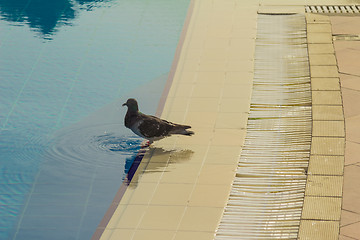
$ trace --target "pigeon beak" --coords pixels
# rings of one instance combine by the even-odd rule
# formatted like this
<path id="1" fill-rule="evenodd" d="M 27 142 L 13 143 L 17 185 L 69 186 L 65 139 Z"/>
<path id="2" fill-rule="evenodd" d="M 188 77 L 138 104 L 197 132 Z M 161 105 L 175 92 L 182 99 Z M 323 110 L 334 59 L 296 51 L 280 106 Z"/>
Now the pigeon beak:
<path id="1" fill-rule="evenodd" d="M 122 104 L 122 106 L 127 106 L 127 103 L 123 103 L 125 104 Z"/>

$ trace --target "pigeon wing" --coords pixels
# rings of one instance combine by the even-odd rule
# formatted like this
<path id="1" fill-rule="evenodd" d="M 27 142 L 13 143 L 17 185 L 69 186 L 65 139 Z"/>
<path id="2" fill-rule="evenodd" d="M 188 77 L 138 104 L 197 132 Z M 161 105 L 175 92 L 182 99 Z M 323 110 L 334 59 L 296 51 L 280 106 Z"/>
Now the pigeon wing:
<path id="1" fill-rule="evenodd" d="M 154 116 L 144 115 L 142 117 L 142 121 L 138 128 L 139 128 L 140 133 L 147 138 L 161 137 L 168 136 L 172 129 L 174 128 L 174 124 L 171 123 L 165 120 L 160 119 Z"/>

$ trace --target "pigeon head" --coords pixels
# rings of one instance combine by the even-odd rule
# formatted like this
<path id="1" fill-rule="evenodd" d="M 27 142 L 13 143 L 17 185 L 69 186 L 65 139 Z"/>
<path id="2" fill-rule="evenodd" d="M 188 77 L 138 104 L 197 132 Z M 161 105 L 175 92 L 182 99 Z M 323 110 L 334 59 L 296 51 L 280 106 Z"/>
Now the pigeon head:
<path id="1" fill-rule="evenodd" d="M 136 112 L 137 110 L 138 112 L 138 104 L 136 100 L 132 98 L 129 98 L 126 103 L 125 103 L 121 106 L 127 106 L 128 108 L 128 110 Z"/>

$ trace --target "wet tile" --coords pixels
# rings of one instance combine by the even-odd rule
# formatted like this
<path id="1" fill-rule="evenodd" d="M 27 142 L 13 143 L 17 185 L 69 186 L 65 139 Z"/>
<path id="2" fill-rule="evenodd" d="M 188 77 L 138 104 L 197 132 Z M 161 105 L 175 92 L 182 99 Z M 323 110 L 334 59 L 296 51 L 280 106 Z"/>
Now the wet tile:
<path id="1" fill-rule="evenodd" d="M 157 187 L 155 191 L 153 191 L 153 196 L 151 200 L 151 205 L 166 205 L 181 206 L 185 206 L 189 203 L 190 195 L 193 189 L 193 185 L 191 184 L 170 184 L 162 183 L 157 186 Z"/>
<path id="2" fill-rule="evenodd" d="M 329 156 L 311 155 L 310 158 L 309 165 L 308 174 L 317 175 L 343 175 L 344 171 L 344 157 L 342 156 Z"/>
<path id="3" fill-rule="evenodd" d="M 340 80 L 342 88 L 350 89 L 360 91 L 360 76 L 349 75 L 345 74 L 340 74 Z"/>
<path id="4" fill-rule="evenodd" d="M 345 118 L 349 118 L 360 115 L 360 108 L 355 104 L 353 103 L 358 102 L 360 102 L 360 91 L 350 89 L 342 88 L 343 103 L 344 107 L 344 112 Z"/>
<path id="5" fill-rule="evenodd" d="M 360 181 L 360 167 L 355 165 L 345 166 L 344 172 L 343 203 L 343 209 L 346 210 L 358 213 L 360 213 L 360 207 L 359 203 L 360 195 L 360 189 L 357 184 L 353 184 L 355 183 L 359 183 Z"/>
<path id="6" fill-rule="evenodd" d="M 248 116 L 248 114 L 246 113 L 235 113 L 223 112 L 219 112 L 216 120 L 215 127 L 217 129 L 245 129 L 247 124 Z"/>
<path id="7" fill-rule="evenodd" d="M 312 79 L 314 77 L 333 77 L 338 78 L 339 76 L 337 66 L 310 66 L 310 71 Z"/>
<path id="8" fill-rule="evenodd" d="M 343 111 L 343 110 L 342 106 L 322 106 L 316 105 L 312 107 L 312 112 L 313 120 L 344 120 Z"/>
<path id="9" fill-rule="evenodd" d="M 190 231 L 215 232 L 223 212 L 223 208 L 205 207 L 188 207 L 186 210 L 185 214 L 180 224 L 179 230 L 182 231 Z"/>
<path id="10" fill-rule="evenodd" d="M 360 236 L 360 222 L 358 222 L 345 226 L 341 227 L 340 232 L 341 235 L 343 235 L 356 239 Z"/>
<path id="11" fill-rule="evenodd" d="M 312 104 L 315 105 L 342 105 L 341 91 L 312 91 Z"/>
<path id="12" fill-rule="evenodd" d="M 307 181 L 305 195 L 310 196 L 324 196 L 341 197 L 342 195 L 343 177 L 341 176 L 308 176 Z"/>
<path id="13" fill-rule="evenodd" d="M 309 55 L 318 54 L 334 54 L 334 49 L 333 44 L 330 43 L 326 44 L 315 44 L 309 43 L 308 45 L 308 49 Z"/>
<path id="14" fill-rule="evenodd" d="M 339 231 L 339 222 L 337 221 L 326 221 L 306 220 L 302 220 L 300 224 L 299 235 L 298 239 L 301 240 L 307 240 L 311 239 L 322 240 L 336 240 L 338 239 Z"/>
<path id="15" fill-rule="evenodd" d="M 312 137 L 312 143 L 311 154 L 320 155 L 344 155 L 345 142 L 345 138 L 335 137 Z"/>
<path id="16" fill-rule="evenodd" d="M 335 65 L 337 64 L 336 59 L 334 54 L 321 54 L 317 55 L 310 55 L 309 57 L 310 65 L 315 65 L 324 66 Z"/>
<path id="17" fill-rule="evenodd" d="M 193 207 L 225 207 L 228 200 L 229 195 L 231 187 L 231 183 L 228 185 L 222 185 L 202 184 L 198 184 L 196 185 L 189 201 L 188 206 Z"/>
<path id="18" fill-rule="evenodd" d="M 360 144 L 360 143 L 350 142 L 352 141 L 346 141 L 345 148 L 345 166 L 355 164 L 360 162 L 359 154 Z"/>
<path id="19" fill-rule="evenodd" d="M 360 143 L 360 124 L 359 126 L 360 119 L 360 115 L 357 115 L 357 116 L 350 118 L 346 118 L 345 122 L 346 126 L 346 134 L 347 140 L 352 142 L 356 142 Z"/>
<path id="20" fill-rule="evenodd" d="M 336 220 L 336 221 L 340 220 L 341 208 L 341 198 L 335 197 L 319 197 L 307 196 L 304 198 L 304 202 L 302 214 L 302 219 L 323 220 Z"/>
<path id="21" fill-rule="evenodd" d="M 175 231 L 157 230 L 147 230 L 140 229 L 136 230 L 134 235 L 132 239 L 131 237 L 131 240 L 142 240 L 146 239 L 147 240 L 166 240 L 173 239 L 174 235 L 175 235 Z M 118 238 L 118 239 L 124 240 L 122 239 L 127 240 L 123 238 Z"/>
<path id="22" fill-rule="evenodd" d="M 313 91 L 320 90 L 340 90 L 340 85 L 339 78 L 312 78 L 311 81 L 311 87 Z"/>
<path id="23" fill-rule="evenodd" d="M 313 121 L 312 136 L 319 136 L 323 137 L 327 136 L 332 137 L 345 137 L 345 130 L 344 121 Z"/>
<path id="24" fill-rule="evenodd" d="M 360 214 L 352 212 L 346 210 L 342 210 L 341 215 L 340 225 L 341 227 L 347 225 L 358 222 L 360 222 Z"/>
<path id="25" fill-rule="evenodd" d="M 175 240 L 213 240 L 215 235 L 215 233 L 207 232 L 202 232 L 188 231 L 190 232 L 182 231 L 177 231 L 176 235 L 174 239 Z"/>
<path id="26" fill-rule="evenodd" d="M 165 230 L 176 230 L 181 220 L 185 210 L 185 206 L 149 206 L 144 215 L 141 222 L 138 227 L 140 229 Z"/>

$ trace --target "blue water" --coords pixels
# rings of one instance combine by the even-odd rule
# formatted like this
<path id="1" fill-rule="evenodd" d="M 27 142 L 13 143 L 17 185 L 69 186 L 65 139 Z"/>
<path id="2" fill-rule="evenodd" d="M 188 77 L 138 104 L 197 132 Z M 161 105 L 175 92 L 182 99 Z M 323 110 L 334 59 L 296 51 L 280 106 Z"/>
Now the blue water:
<path id="1" fill-rule="evenodd" d="M 129 97 L 135 97 L 139 100 L 141 111 L 153 114 L 156 110 L 174 55 L 190 0 L 50 0 L 0 0 L 0 239 L 90 239 L 106 211 L 137 153 L 141 140 L 122 125 L 125 109 L 120 106 Z"/>

